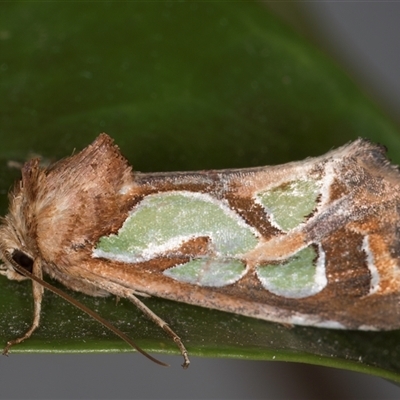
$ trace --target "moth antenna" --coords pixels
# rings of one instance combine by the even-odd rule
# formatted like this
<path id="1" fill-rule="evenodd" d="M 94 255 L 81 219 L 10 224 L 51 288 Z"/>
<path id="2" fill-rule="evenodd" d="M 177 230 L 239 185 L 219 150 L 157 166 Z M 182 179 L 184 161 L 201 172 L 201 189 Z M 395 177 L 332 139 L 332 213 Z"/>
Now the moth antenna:
<path id="1" fill-rule="evenodd" d="M 97 313 L 75 299 L 66 293 L 50 284 L 42 279 L 37 277 L 25 269 L 17 264 L 7 252 L 6 258 L 19 273 L 38 283 L 48 290 L 54 293 L 79 309 L 97 321 L 112 332 L 119 337 L 133 348 L 146 357 L 157 364 L 164 366 L 169 366 L 169 365 L 153 357 L 141 348 L 130 338 L 120 330 L 103 318 Z"/>

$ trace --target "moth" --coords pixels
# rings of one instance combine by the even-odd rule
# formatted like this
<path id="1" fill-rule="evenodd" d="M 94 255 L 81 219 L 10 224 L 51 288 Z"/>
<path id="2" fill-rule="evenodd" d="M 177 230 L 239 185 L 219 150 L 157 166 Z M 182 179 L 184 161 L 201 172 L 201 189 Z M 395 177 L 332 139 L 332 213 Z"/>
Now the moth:
<path id="1" fill-rule="evenodd" d="M 151 311 L 139 298 L 154 296 L 280 323 L 332 328 L 367 330 L 391 330 L 400 328 L 400 171 L 388 161 L 383 147 L 361 139 L 319 157 L 277 166 L 192 172 L 142 173 L 133 171 L 109 136 L 101 134 L 93 143 L 80 152 L 45 168 L 35 158 L 22 167 L 22 178 L 11 193 L 9 213 L 3 218 L 0 233 L 1 274 L 12 280 L 32 279 L 34 310 L 33 323 L 24 335 L 7 343 L 4 351 L 30 337 L 39 325 L 44 288 L 54 291 L 92 316 L 140 351 L 133 341 L 95 313 L 43 279 L 46 274 L 71 289 L 93 296 L 113 295 L 128 299 L 171 336 L 183 355 L 185 368 L 189 365 L 188 353 L 179 337 L 165 321 Z"/>

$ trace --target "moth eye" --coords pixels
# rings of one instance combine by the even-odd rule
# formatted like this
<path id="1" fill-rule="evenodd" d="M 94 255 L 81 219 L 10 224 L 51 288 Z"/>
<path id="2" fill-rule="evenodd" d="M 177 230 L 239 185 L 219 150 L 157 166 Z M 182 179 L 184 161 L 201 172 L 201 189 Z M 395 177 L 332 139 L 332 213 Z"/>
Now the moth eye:
<path id="1" fill-rule="evenodd" d="M 20 266 L 30 272 L 32 272 L 33 268 L 33 263 L 34 263 L 33 259 L 20 250 L 14 250 L 12 254 L 12 259 Z"/>

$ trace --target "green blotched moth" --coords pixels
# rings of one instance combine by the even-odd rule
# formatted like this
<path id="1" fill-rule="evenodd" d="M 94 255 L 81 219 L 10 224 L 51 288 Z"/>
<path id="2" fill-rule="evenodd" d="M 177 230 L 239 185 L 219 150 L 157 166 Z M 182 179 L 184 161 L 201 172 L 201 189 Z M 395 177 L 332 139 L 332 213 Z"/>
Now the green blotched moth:
<path id="1" fill-rule="evenodd" d="M 114 295 L 129 299 L 174 339 L 183 355 L 185 368 L 189 365 L 189 358 L 182 342 L 166 323 L 139 300 L 138 296 L 154 296 L 281 323 L 333 328 L 371 330 L 400 329 L 400 171 L 388 162 L 384 148 L 361 139 L 319 157 L 282 165 L 256 168 L 193 172 L 149 173 L 134 172 L 108 135 L 102 133 L 93 143 L 79 153 L 43 169 L 37 160 L 28 161 L 22 168 L 22 179 L 10 196 L 10 209 L 0 228 L 0 256 L 3 262 L 0 273 L 13 280 L 31 279 L 33 285 L 34 319 L 30 328 L 22 337 L 8 342 L 5 352 L 13 345 L 29 338 L 39 325 L 43 287 L 52 290 L 88 313 L 140 351 L 130 339 L 106 321 L 42 279 L 43 274 L 47 274 L 72 289 L 94 296 Z"/>

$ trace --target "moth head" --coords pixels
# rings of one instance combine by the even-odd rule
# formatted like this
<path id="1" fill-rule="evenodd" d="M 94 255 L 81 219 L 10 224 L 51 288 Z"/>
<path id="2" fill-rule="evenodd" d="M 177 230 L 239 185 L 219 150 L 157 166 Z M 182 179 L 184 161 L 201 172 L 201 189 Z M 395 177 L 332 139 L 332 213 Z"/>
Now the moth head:
<path id="1" fill-rule="evenodd" d="M 20 267 L 29 272 L 32 272 L 34 260 L 34 256 L 27 246 L 22 235 L 18 231 L 17 227 L 12 222 L 10 215 L 6 215 L 8 216 L 3 220 L 3 224 L 0 228 L 0 257 L 3 263 L 0 267 L 0 274 L 6 276 L 8 279 L 20 281 L 28 278 L 16 270 L 15 266 Z"/>
<path id="2" fill-rule="evenodd" d="M 29 272 L 32 272 L 34 261 L 37 256 L 37 251 L 34 250 L 36 247 L 32 239 L 31 230 L 32 221 L 29 217 L 29 212 L 26 205 L 26 197 L 22 186 L 18 186 L 10 196 L 10 212 L 2 219 L 0 227 L 0 260 L 4 262 L 0 266 L 0 275 L 5 275 L 8 279 L 20 281 L 27 279 L 22 273 L 17 271 L 18 267 Z"/>
<path id="3" fill-rule="evenodd" d="M 14 263 L 20 267 L 32 273 L 34 260 L 28 255 L 21 250 L 15 249 L 10 253 L 6 253 L 4 258 L 7 260 L 4 264 L 0 265 L 0 275 L 5 275 L 8 279 L 20 281 L 28 279 L 26 276 L 17 271 L 15 267 L 14 268 Z"/>

